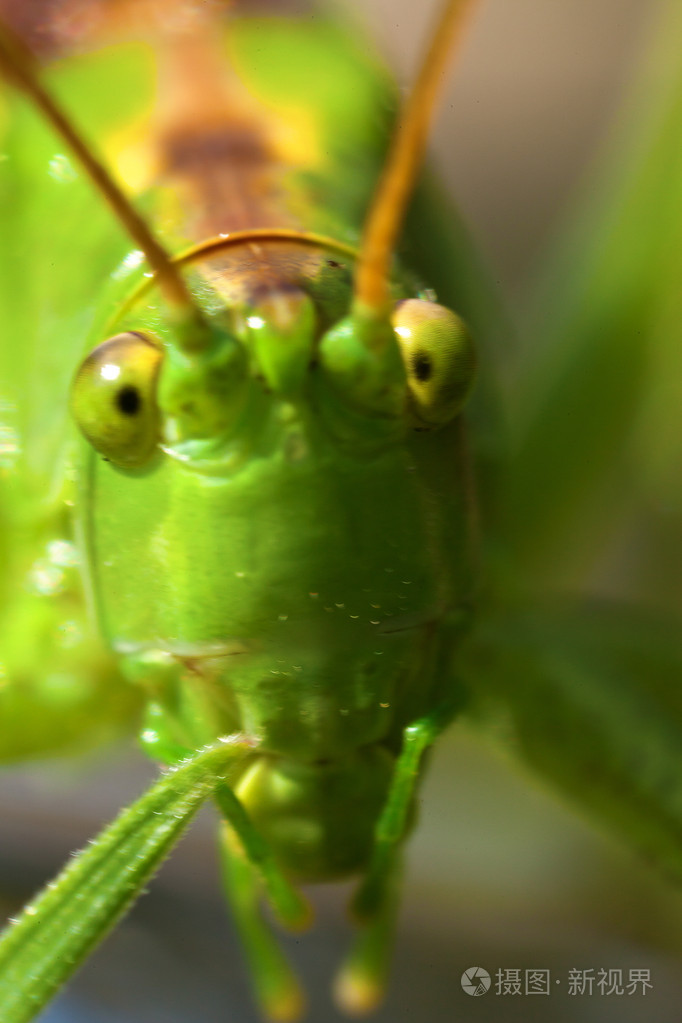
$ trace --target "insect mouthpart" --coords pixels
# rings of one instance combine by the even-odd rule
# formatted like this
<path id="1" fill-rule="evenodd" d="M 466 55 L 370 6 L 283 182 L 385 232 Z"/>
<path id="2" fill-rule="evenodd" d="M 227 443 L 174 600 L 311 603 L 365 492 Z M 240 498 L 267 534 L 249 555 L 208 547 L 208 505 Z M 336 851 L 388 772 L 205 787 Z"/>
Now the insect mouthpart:
<path id="1" fill-rule="evenodd" d="M 312 362 L 318 321 L 317 311 L 312 298 L 304 291 L 298 288 L 282 288 L 270 292 L 256 305 L 246 318 L 246 340 L 267 388 L 274 393 L 286 397 L 294 397 L 301 392 L 306 374 Z"/>

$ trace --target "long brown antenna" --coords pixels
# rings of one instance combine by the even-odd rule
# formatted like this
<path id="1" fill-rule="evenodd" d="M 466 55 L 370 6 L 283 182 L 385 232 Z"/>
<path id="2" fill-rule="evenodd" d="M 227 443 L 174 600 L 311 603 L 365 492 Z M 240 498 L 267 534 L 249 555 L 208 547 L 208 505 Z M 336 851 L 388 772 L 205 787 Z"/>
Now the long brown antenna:
<path id="1" fill-rule="evenodd" d="M 355 309 L 362 314 L 380 317 L 387 314 L 389 297 L 388 285 L 389 266 L 406 209 L 425 151 L 430 121 L 450 57 L 455 45 L 461 38 L 467 15 L 476 0 L 447 0 L 439 18 L 415 85 L 399 117 L 399 124 L 371 207 L 366 219 L 359 263 L 355 281 Z"/>
<path id="2" fill-rule="evenodd" d="M 142 218 L 101 163 L 97 159 L 68 117 L 40 82 L 33 57 L 24 45 L 6 25 L 0 22 L 0 68 L 20 90 L 25 93 L 69 146 L 88 175 L 134 242 L 144 254 L 157 279 L 167 301 L 174 311 L 180 332 L 179 340 L 182 347 L 198 351 L 209 344 L 209 330 L 198 307 L 194 301 L 178 268 Z"/>

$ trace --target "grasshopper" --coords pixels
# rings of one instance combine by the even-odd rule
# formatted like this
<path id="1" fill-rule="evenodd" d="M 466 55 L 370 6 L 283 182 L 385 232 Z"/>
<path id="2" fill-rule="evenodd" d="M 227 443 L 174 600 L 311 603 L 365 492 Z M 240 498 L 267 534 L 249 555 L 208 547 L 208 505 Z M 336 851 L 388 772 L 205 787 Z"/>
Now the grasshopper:
<path id="1" fill-rule="evenodd" d="M 452 35 L 460 35 L 469 3 L 447 4 L 387 157 L 367 144 L 392 93 L 381 73 L 334 20 L 324 21 L 315 38 L 332 70 L 316 104 L 308 82 L 289 93 L 272 70 L 272 52 L 286 52 L 293 67 L 312 31 L 305 19 L 229 20 L 224 43 L 219 9 L 181 3 L 102 6 L 94 31 L 121 38 L 110 147 L 143 197 L 144 215 L 129 202 L 33 69 L 31 56 L 9 29 L 2 33 L 2 65 L 76 154 L 48 161 L 52 177 L 79 210 L 79 166 L 114 208 L 123 236 L 98 249 L 101 222 L 87 223 L 77 244 L 94 252 L 77 290 L 92 289 L 97 308 L 84 313 L 60 297 L 51 331 L 67 338 L 55 375 L 72 376 L 70 406 L 81 440 L 58 431 L 39 447 L 56 414 L 39 402 L 52 365 L 45 362 L 35 396 L 7 398 L 8 522 L 24 546 L 6 551 L 7 578 L 32 579 L 9 617 L 3 735 L 8 760 L 97 741 L 141 710 L 140 740 L 166 773 L 29 905 L 0 943 L 0 1015 L 8 1023 L 31 1019 L 126 909 L 203 802 L 217 803 L 224 880 L 262 1011 L 271 1019 L 296 1019 L 303 1010 L 303 991 L 258 911 L 262 897 L 289 930 L 308 926 L 311 911 L 297 884 L 360 877 L 351 905 L 359 935 L 335 982 L 336 1001 L 349 1012 L 370 1012 L 385 992 L 398 896 L 401 857 L 427 750 L 458 713 L 505 722 L 530 760 L 674 873 L 680 872 L 678 745 L 669 696 L 682 656 L 669 624 L 628 609 L 549 602 L 534 609 L 519 553 L 531 531 L 519 510 L 519 487 L 530 460 L 514 454 L 489 488 L 506 518 L 501 556 L 477 536 L 492 518 L 486 486 L 479 511 L 474 483 L 484 459 L 475 445 L 472 461 L 463 410 L 475 377 L 474 335 L 485 345 L 496 319 L 463 239 L 443 241 L 439 270 L 425 257 L 423 276 L 392 262 L 422 152 L 428 119 Z M 117 140 L 118 120 L 155 74 L 163 85 L 154 115 Z M 634 737 L 645 697 L 650 733 L 642 750 Z M 73 91 L 83 95 L 88 59 L 75 65 Z M 481 385 L 470 417 L 475 428 L 487 405 Z M 46 664 L 71 685 L 44 686 Z M 30 336 L 36 310 L 29 305 L 18 329 Z M 17 288 L 9 267 L 3 283 L 9 305 Z M 366 164 L 357 175 L 347 165 L 360 151 Z M 351 121 L 346 112 L 349 91 L 359 98 Z M 48 497 L 35 495 L 36 482 L 48 478 Z M 57 230 L 74 239 L 67 214 Z"/>

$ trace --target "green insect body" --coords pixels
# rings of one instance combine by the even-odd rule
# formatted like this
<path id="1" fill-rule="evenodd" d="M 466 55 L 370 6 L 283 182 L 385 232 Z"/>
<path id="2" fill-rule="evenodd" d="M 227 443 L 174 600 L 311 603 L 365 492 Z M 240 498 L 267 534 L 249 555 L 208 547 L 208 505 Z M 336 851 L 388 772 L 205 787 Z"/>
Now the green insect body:
<path id="1" fill-rule="evenodd" d="M 141 39 L 71 58 L 53 73 L 49 85 L 98 143 L 175 259 L 152 275 L 123 228 L 92 200 L 92 185 L 49 128 L 8 91 L 7 159 L 0 168 L 8 231 L 21 238 L 20 249 L 0 251 L 0 296 L 5 316 L 25 342 L 2 351 L 1 487 L 4 630 L 1 644 L 0 757 L 9 761 L 97 745 L 136 722 L 146 752 L 170 769 L 33 903 L 0 943 L 0 1015 L 4 1023 L 31 1020 L 141 889 L 202 801 L 212 796 L 220 809 L 223 871 L 262 1010 L 273 1019 L 295 1019 L 302 1009 L 302 992 L 257 911 L 264 893 L 281 922 L 294 930 L 309 922 L 309 908 L 292 883 L 360 877 L 352 907 L 361 931 L 335 986 L 339 1002 L 352 1012 L 372 1009 L 385 989 L 402 842 L 410 830 L 425 751 L 460 710 L 513 737 L 525 757 L 632 843 L 680 874 L 676 707 L 670 686 L 682 658 L 666 624 L 613 610 L 546 603 L 528 611 L 528 581 L 514 552 L 528 547 L 539 522 L 521 515 L 513 479 L 530 476 L 521 452 L 507 473 L 492 467 L 484 429 L 475 447 L 487 526 L 492 493 L 512 523 L 484 549 L 491 594 L 471 639 L 479 560 L 477 517 L 462 409 L 472 386 L 475 358 L 468 327 L 489 353 L 503 327 L 465 239 L 443 225 L 426 184 L 417 186 L 387 301 L 375 308 L 358 298 L 363 229 L 389 137 L 395 93 L 383 70 L 344 26 L 332 18 L 230 17 L 225 26 L 191 5 L 165 5 L 162 19 L 144 4 Z M 82 250 L 80 274 L 47 273 L 42 240 L 49 217 L 61 250 Z M 484 380 L 471 401 L 477 427 L 487 398 Z M 63 422 L 67 402 L 82 437 Z M 507 580 L 513 597 L 505 609 L 499 593 Z M 27 260 L 39 264 L 28 293 Z M 104 96 L 94 87 L 101 75 L 111 84 Z M 648 734 L 641 749 L 636 736 L 643 720 Z"/>
<path id="2" fill-rule="evenodd" d="M 215 325 L 212 347 L 197 357 L 173 350 L 173 332 L 164 331 L 157 314 L 133 307 L 113 328 L 123 333 L 90 355 L 75 381 L 72 406 L 81 425 L 88 404 L 86 435 L 94 442 L 80 471 L 81 532 L 91 568 L 89 585 L 108 644 L 123 655 L 123 668 L 144 681 L 150 700 L 144 741 L 155 758 L 172 761 L 237 730 L 258 737 L 258 749 L 234 783 L 242 803 L 288 871 L 305 880 L 334 878 L 360 869 L 368 859 L 376 816 L 385 801 L 403 730 L 447 696 L 446 668 L 470 589 L 462 482 L 454 471 L 458 425 L 435 436 L 416 432 L 407 421 L 409 361 L 406 372 L 393 339 L 372 368 L 352 324 L 335 324 L 321 276 L 335 273 L 341 280 L 327 289 L 337 309 L 349 306 L 348 268 L 317 258 L 313 282 L 267 254 L 239 286 L 243 298 L 225 313 L 210 293 L 203 310 Z M 164 356 L 143 338 L 160 336 L 169 348 Z"/>
<path id="3" fill-rule="evenodd" d="M 466 537 L 456 477 L 450 477 L 443 495 L 441 463 L 452 458 L 454 435 L 408 437 L 401 420 L 377 421 L 353 410 L 345 423 L 341 401 L 331 422 L 310 413 L 299 395 L 265 394 L 259 378 L 248 374 L 243 412 L 224 448 L 196 463 L 156 452 L 140 471 L 123 470 L 95 454 L 88 454 L 84 533 L 87 546 L 95 552 L 91 583 L 107 636 L 133 672 L 148 680 L 154 725 L 144 732 L 151 752 L 164 749 L 164 718 L 168 737 L 185 755 L 219 736 L 243 729 L 259 738 L 265 755 L 254 778 L 264 800 L 270 770 L 274 788 L 291 769 L 304 787 L 310 783 L 311 816 L 324 804 L 331 820 L 339 816 L 324 788 L 328 764 L 334 776 L 347 760 L 350 783 L 344 791 L 360 799 L 363 776 L 375 783 L 377 769 L 388 784 L 388 750 L 398 750 L 402 728 L 430 707 L 454 642 L 468 588 L 461 537 Z M 333 865 L 324 863 L 327 846 L 343 859 L 342 842 L 320 831 L 314 874 L 334 874 Z M 364 833 L 361 840 L 349 835 L 349 845 L 368 849 L 374 817 L 359 821 Z M 444 564 L 437 556 L 442 539 L 452 536 L 453 562 Z M 326 381 L 317 389 L 306 381 L 307 401 L 321 407 Z M 292 834 L 289 868 L 294 868 L 301 838 Z M 196 710 L 189 719 L 171 708 L 187 706 L 183 689 Z M 147 345 L 128 334 L 126 348 Z M 386 499 L 397 495 L 387 523 Z M 249 788 L 237 788 L 249 809 Z M 100 356 L 105 365 L 117 364 L 106 351 Z M 350 860 L 345 869 L 357 869 L 362 858 Z M 163 367 L 159 376 L 159 393 L 164 394 Z M 357 504 L 344 498 L 348 491 L 358 496 Z M 134 596 L 143 590 L 143 605 Z"/>
<path id="4" fill-rule="evenodd" d="M 233 22 L 228 30 L 249 73 L 244 85 L 226 77 L 224 109 L 207 115 L 203 124 L 173 111 L 156 144 L 167 167 L 147 214 L 178 247 L 235 230 L 310 227 L 333 236 L 327 244 L 250 238 L 221 252 L 193 256 L 188 272 L 207 341 L 196 350 L 179 334 L 158 287 L 141 282 L 121 312 L 108 316 L 107 339 L 85 357 L 71 388 L 71 413 L 85 436 L 72 460 L 73 440 L 59 447 L 66 484 L 61 484 L 41 526 L 52 561 L 26 601 L 45 610 L 49 638 L 28 666 L 36 685 L 9 687 L 10 709 L 22 736 L 30 704 L 43 699 L 45 660 L 52 660 L 64 624 L 84 636 L 81 671 L 71 650 L 63 714 L 71 732 L 53 741 L 30 732 L 19 753 L 34 753 L 70 743 L 79 729 L 96 742 L 93 706 L 103 693 L 124 691 L 100 708 L 108 729 L 144 695 L 143 744 L 155 760 L 175 765 L 230 735 L 249 739 L 216 798 L 233 830 L 223 834 L 226 874 L 237 875 L 237 919 L 249 948 L 260 1002 L 266 1012 L 282 1019 L 299 1011 L 300 994 L 256 915 L 259 873 L 278 913 L 291 927 L 300 925 L 308 914 L 283 877 L 301 881 L 333 880 L 367 871 L 356 902 L 358 916 L 368 921 L 361 970 L 351 967 L 340 998 L 350 1007 L 369 1008 L 382 991 L 398 848 L 408 825 L 422 751 L 450 719 L 461 697 L 451 663 L 471 614 L 471 503 L 459 413 L 473 378 L 472 342 L 460 318 L 417 292 L 412 278 L 396 274 L 388 319 L 351 314 L 353 257 L 371 191 L 345 172 L 344 161 L 359 151 L 379 169 L 382 147 L 366 145 L 391 90 L 340 25 L 274 20 Z M 316 107 L 306 95 L 307 166 L 287 166 L 270 129 L 278 113 L 251 98 L 261 89 L 271 103 L 275 85 L 284 116 L 300 103 L 314 71 L 268 81 L 269 53 L 324 44 L 327 86 Z M 204 26 L 180 44 L 163 40 L 151 54 L 166 73 L 217 55 Z M 106 665 L 94 686 L 89 676 L 94 662 L 77 579 L 72 528 L 85 564 L 84 598 L 106 647 L 99 652 Z M 138 83 L 149 75 L 150 51 L 124 47 L 116 66 Z M 64 158 L 48 161 L 64 191 L 80 187 L 79 175 Z M 117 278 L 136 260 L 119 252 Z M 251 119 L 242 123 L 237 109 L 247 95 Z M 73 528 L 64 514 L 64 493 L 74 506 Z M 345 100 L 350 90 L 359 104 L 350 118 Z M 96 317 L 90 335 L 101 342 L 103 325 Z M 20 459 L 27 459 L 32 438 L 23 439 Z M 176 216 L 189 197 L 195 200 L 184 218 Z"/>

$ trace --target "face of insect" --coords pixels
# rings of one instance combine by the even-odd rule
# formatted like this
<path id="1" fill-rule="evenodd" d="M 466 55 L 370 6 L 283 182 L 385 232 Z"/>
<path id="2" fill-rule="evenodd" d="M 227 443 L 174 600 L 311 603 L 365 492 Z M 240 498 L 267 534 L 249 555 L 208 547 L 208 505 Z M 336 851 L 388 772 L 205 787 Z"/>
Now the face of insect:
<path id="1" fill-rule="evenodd" d="M 452 459 L 453 430 L 421 439 L 412 429 L 414 387 L 425 387 L 442 347 L 428 343 L 430 326 L 455 333 L 454 349 L 467 345 L 454 315 L 428 302 L 405 302 L 398 308 L 399 334 L 386 324 L 378 330 L 346 318 L 317 338 L 316 307 L 304 291 L 274 296 L 246 314 L 232 317 L 230 333 L 216 325 L 213 347 L 196 355 L 162 347 L 143 332 L 121 332 L 88 355 L 75 378 L 71 407 L 82 432 L 103 459 L 90 452 L 83 484 L 89 506 L 88 553 L 97 552 L 96 588 L 108 635 L 119 648 L 151 645 L 157 637 L 180 650 L 197 644 L 249 649 L 259 621 L 269 621 L 269 639 L 259 639 L 260 674 L 279 671 L 274 664 L 308 661 L 297 669 L 328 678 L 340 650 L 351 643 L 364 667 L 360 674 L 392 675 L 374 637 L 392 635 L 392 646 L 403 646 L 403 633 L 436 620 L 456 597 L 459 584 L 430 557 L 433 526 L 426 510 L 415 446 L 440 453 L 444 479 Z M 455 419 L 453 395 L 462 382 L 459 357 L 435 368 L 447 397 L 440 405 Z M 431 317 L 419 338 L 421 305 Z M 143 605 L 132 599 L 141 586 L 148 595 Z M 141 583 L 151 564 L 152 585 Z"/>
<path id="2" fill-rule="evenodd" d="M 82 463 L 83 525 L 95 598 L 107 637 L 154 696 L 151 747 L 185 751 L 242 728 L 261 737 L 261 749 L 278 757 L 257 757 L 236 788 L 240 798 L 290 869 L 307 880 L 341 876 L 361 867 L 371 847 L 373 824 L 386 796 L 402 728 L 429 704 L 442 651 L 447 648 L 467 591 L 465 511 L 454 448 L 469 342 L 454 314 L 422 299 L 403 302 L 396 311 L 397 328 L 347 317 L 320 332 L 318 307 L 305 291 L 291 289 L 238 312 L 214 316 L 209 349 L 187 354 L 171 342 L 165 348 L 145 330 L 122 332 L 100 345 L 85 359 L 74 380 L 72 411 L 89 444 Z M 305 843 L 298 828 L 292 845 L 290 819 L 308 817 Z M 451 420 L 442 430 L 429 432 L 426 416 Z M 178 693 L 190 694 L 194 709 L 178 712 Z M 367 813 L 357 813 L 358 798 L 367 805 Z"/>

